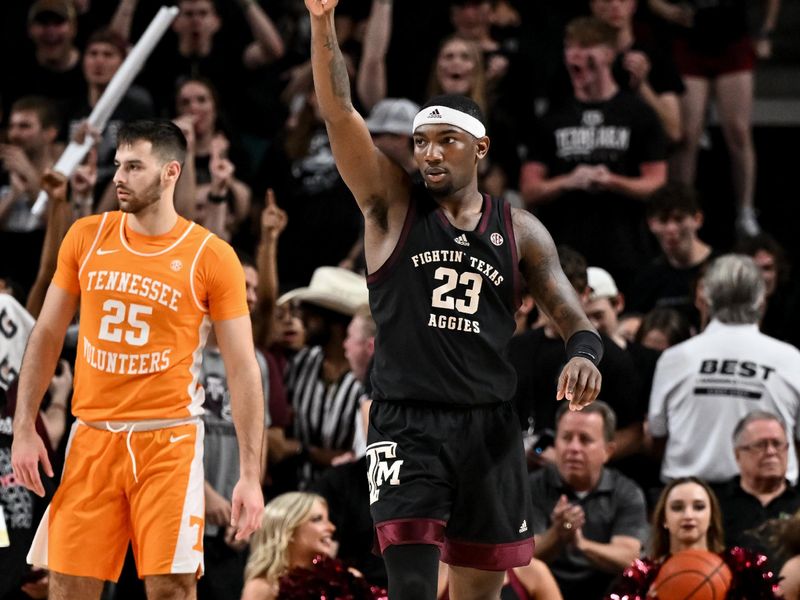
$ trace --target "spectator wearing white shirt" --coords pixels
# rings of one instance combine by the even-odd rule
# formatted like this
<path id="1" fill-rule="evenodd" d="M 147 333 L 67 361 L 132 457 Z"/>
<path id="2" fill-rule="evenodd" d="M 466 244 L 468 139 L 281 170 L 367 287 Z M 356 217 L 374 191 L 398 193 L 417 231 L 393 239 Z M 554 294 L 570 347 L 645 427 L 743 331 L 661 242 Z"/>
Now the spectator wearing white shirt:
<path id="1" fill-rule="evenodd" d="M 653 382 L 648 415 L 649 432 L 657 452 L 664 451 L 661 473 L 662 481 L 692 475 L 718 484 L 739 474 L 731 438 L 737 422 L 753 410 L 763 410 L 779 415 L 787 425 L 790 448 L 787 477 L 794 484 L 799 472 L 794 442 L 800 435 L 800 352 L 792 346 L 760 333 L 757 324 L 764 306 L 765 288 L 759 269 L 750 258 L 740 255 L 726 255 L 714 261 L 701 281 L 701 310 L 710 322 L 700 335 L 666 350 L 659 360 Z"/>

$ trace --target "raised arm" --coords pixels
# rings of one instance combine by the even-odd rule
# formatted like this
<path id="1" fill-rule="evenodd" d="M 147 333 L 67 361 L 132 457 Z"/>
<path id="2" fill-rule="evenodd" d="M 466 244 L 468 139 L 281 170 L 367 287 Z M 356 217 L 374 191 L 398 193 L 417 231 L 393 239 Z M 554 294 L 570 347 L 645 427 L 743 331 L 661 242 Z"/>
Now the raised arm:
<path id="1" fill-rule="evenodd" d="M 118 5 L 109 24 L 109 28 L 113 30 L 121 36 L 126 42 L 130 43 L 132 25 L 134 16 L 138 5 L 139 0 L 121 0 Z"/>
<path id="2" fill-rule="evenodd" d="M 379 101 L 386 97 L 387 92 L 386 66 L 385 61 L 391 35 L 392 15 L 393 0 L 373 0 L 370 15 L 365 28 L 362 56 L 358 71 L 356 86 L 358 96 L 365 108 L 370 109 Z"/>
<path id="3" fill-rule="evenodd" d="M 270 64 L 284 56 L 285 48 L 282 37 L 271 19 L 256 0 L 237 0 L 254 37 L 254 41 L 245 49 L 243 58 L 245 66 L 249 68 L 256 68 L 265 64 Z"/>
<path id="4" fill-rule="evenodd" d="M 567 345 L 568 361 L 559 378 L 557 400 L 567 398 L 572 409 L 579 409 L 595 400 L 600 390 L 601 376 L 595 365 L 602 359 L 602 344 L 598 334 L 586 316 L 576 292 L 563 272 L 554 243 L 548 231 L 532 214 L 520 209 L 513 209 L 512 217 L 522 272 L 539 308 L 547 315 Z"/>
<path id="5" fill-rule="evenodd" d="M 399 239 L 408 208 L 410 196 L 410 179 L 404 170 L 375 147 L 363 118 L 354 108 L 351 101 L 350 84 L 345 61 L 336 39 L 333 10 L 338 0 L 305 0 L 311 19 L 311 62 L 317 102 L 326 125 L 334 158 L 340 174 L 352 193 L 365 218 L 364 244 L 368 272 L 375 272 L 389 258 Z"/>
<path id="6" fill-rule="evenodd" d="M 257 300 L 254 318 L 255 343 L 261 350 L 269 348 L 271 340 L 274 314 L 279 287 L 277 264 L 277 249 L 279 237 L 288 223 L 287 213 L 277 206 L 273 189 L 268 189 L 266 195 L 266 204 L 261 216 L 261 232 L 257 249 L 256 260 L 259 275 L 258 279 Z M 270 376 L 279 376 L 274 373 Z"/>
<path id="7" fill-rule="evenodd" d="M 351 100 L 350 83 L 344 58 L 338 45 L 334 24 L 334 10 L 337 0 L 304 0 L 311 16 L 311 57 L 314 86 L 321 114 L 326 124 L 334 157 L 339 171 L 366 216 L 379 205 L 385 207 L 388 202 L 388 184 L 387 171 L 400 168 L 393 165 L 374 147 L 370 134 L 362 117 L 354 108 Z"/>
<path id="8" fill-rule="evenodd" d="M 47 223 L 38 272 L 27 298 L 26 308 L 34 319 L 38 318 L 51 280 L 56 269 L 58 252 L 61 243 L 72 222 L 72 209 L 67 201 L 67 177 L 55 171 L 48 170 L 43 177 L 42 182 L 43 189 L 48 193 L 49 201 L 47 205 Z"/>

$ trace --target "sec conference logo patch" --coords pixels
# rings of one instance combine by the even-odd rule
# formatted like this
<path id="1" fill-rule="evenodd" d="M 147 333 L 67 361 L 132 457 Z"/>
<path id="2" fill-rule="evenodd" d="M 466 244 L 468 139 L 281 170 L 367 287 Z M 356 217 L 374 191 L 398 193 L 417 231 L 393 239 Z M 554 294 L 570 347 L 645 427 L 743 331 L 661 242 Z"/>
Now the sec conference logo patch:
<path id="1" fill-rule="evenodd" d="M 175 259 L 177 260 L 173 260 L 170 264 L 170 268 L 174 271 L 177 272 L 181 270 L 182 266 L 182 261 Z"/>
<path id="2" fill-rule="evenodd" d="M 492 243 L 496 246 L 500 246 L 503 244 L 504 240 L 503 236 L 496 232 L 491 234 L 490 239 Z"/>

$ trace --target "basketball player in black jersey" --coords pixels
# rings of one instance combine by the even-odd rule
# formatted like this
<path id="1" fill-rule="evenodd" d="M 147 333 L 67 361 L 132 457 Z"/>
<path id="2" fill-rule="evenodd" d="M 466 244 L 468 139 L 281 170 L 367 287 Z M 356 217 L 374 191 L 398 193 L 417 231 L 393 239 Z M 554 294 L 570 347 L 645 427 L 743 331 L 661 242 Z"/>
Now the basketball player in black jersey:
<path id="1" fill-rule="evenodd" d="M 375 148 L 363 119 L 352 107 L 347 69 L 335 36 L 333 10 L 338 0 L 304 0 L 311 16 L 313 74 L 318 103 L 326 124 L 337 167 L 365 216 L 365 248 L 372 314 L 378 326 L 372 379 L 373 395 L 367 450 L 371 511 L 389 579 L 390 599 L 434 600 L 439 558 L 449 565 L 449 596 L 455 600 L 498 598 L 505 569 L 528 564 L 533 555 L 529 490 L 519 423 L 510 401 L 515 387 L 514 371 L 505 358 L 505 348 L 512 334 L 522 276 L 567 343 L 568 361 L 560 377 L 557 396 L 578 411 L 599 394 L 602 344 L 563 273 L 550 235 L 533 216 L 477 191 L 477 165 L 490 149 L 481 111 L 470 99 L 459 96 L 434 97 L 415 117 L 413 131 L 414 156 L 424 183 L 415 185 L 405 171 Z"/>

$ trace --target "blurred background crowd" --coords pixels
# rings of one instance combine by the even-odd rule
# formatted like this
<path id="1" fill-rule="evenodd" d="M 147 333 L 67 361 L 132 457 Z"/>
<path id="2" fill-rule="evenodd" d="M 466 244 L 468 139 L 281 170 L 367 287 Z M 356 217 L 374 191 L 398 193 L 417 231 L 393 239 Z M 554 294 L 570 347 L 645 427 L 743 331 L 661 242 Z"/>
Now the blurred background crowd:
<path id="1" fill-rule="evenodd" d="M 800 213 L 791 181 L 800 116 L 800 6 L 792 0 L 564 0 L 339 0 L 336 29 L 347 59 L 356 108 L 364 115 L 376 146 L 414 174 L 411 122 L 421 103 L 437 92 L 469 95 L 485 112 L 492 147 L 479 169 L 480 190 L 537 214 L 558 243 L 562 265 L 605 343 L 601 404 L 579 415 L 557 411 L 556 378 L 566 356 L 560 339 L 531 296 L 524 295 L 509 356 L 518 373 L 517 405 L 538 510 L 536 560 L 508 580 L 530 597 L 600 598 L 633 559 L 700 545 L 717 552 L 738 545 L 769 556 L 774 572 L 784 569 L 786 598 L 800 595 L 800 500 L 795 440 L 800 436 L 800 287 L 791 270 L 800 255 L 795 229 Z M 200 598 L 239 598 L 250 580 L 276 581 L 321 555 L 336 555 L 374 584 L 386 585 L 381 560 L 373 555 L 364 456 L 375 327 L 369 313 L 362 252 L 363 217 L 336 169 L 310 77 L 308 15 L 302 0 L 179 0 L 179 14 L 118 106 L 87 157 L 68 182 L 46 175 L 70 140 L 85 133 L 84 121 L 159 8 L 156 0 L 13 0 L 0 4 L 0 497 L 11 544 L 0 544 L 0 598 L 47 597 L 46 574 L 24 568 L 24 556 L 45 503 L 14 483 L 9 459 L 16 377 L 24 346 L 54 270 L 58 245 L 75 218 L 115 209 L 115 134 L 122 121 L 151 117 L 171 118 L 184 131 L 190 147 L 175 199 L 178 212 L 233 244 L 243 262 L 267 405 L 268 464 L 263 480 L 269 518 L 249 548 L 230 536 L 230 496 L 238 462 L 224 368 L 213 342 L 204 353 L 202 381 L 206 394 L 206 576 L 200 581 Z M 73 335 L 43 406 L 40 425 L 56 465 L 64 462 L 74 351 Z M 105 590 L 108 598 L 143 597 L 131 560 L 118 583 Z M 698 509 L 687 532 L 664 515 L 679 505 Z M 42 189 L 51 199 L 42 215 L 31 210 Z M 647 527 L 652 514 L 654 530 L 668 528 L 673 547 Z M 267 550 L 282 526 L 289 542 Z M 554 580 L 557 591 L 543 591 L 536 582 Z"/>

